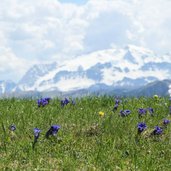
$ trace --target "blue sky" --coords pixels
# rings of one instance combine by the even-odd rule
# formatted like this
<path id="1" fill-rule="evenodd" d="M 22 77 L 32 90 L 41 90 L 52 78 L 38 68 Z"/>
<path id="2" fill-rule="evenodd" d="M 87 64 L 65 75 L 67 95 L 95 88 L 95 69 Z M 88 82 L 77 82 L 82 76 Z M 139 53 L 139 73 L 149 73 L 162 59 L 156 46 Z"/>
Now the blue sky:
<path id="1" fill-rule="evenodd" d="M 163 54 L 171 51 L 170 44 L 171 36 L 170 32 L 171 28 L 171 0 L 165 0 L 90 0 L 35 0 L 1 0 L 0 11 L 0 80 L 11 79 L 17 82 L 32 65 L 42 63 L 65 60 L 86 53 L 109 48 L 114 46 L 119 47 L 123 47 L 128 44 L 132 44 L 150 49 L 159 54 Z"/>

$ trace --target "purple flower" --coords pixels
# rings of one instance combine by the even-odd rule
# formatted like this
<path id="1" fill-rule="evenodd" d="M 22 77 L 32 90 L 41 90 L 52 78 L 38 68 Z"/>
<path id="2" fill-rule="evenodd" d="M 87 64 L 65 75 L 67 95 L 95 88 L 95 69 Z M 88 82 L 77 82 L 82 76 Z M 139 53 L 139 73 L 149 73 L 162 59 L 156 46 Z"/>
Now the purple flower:
<path id="1" fill-rule="evenodd" d="M 15 131 L 16 130 L 16 126 L 13 124 L 9 126 L 9 128 L 11 131 Z"/>
<path id="2" fill-rule="evenodd" d="M 170 123 L 170 120 L 166 119 L 164 119 L 163 122 L 164 125 L 166 125 Z"/>
<path id="3" fill-rule="evenodd" d="M 154 113 L 154 109 L 150 107 L 146 109 L 151 113 L 149 114 L 152 114 Z"/>
<path id="4" fill-rule="evenodd" d="M 42 107 L 46 106 L 49 102 L 45 99 L 42 99 Z"/>
<path id="5" fill-rule="evenodd" d="M 65 103 L 64 104 L 64 100 L 61 100 L 61 106 L 64 107 Z"/>
<path id="6" fill-rule="evenodd" d="M 145 123 L 144 122 L 140 122 L 140 124 L 139 122 L 137 126 L 138 130 L 138 133 L 140 133 L 144 131 L 147 127 Z"/>
<path id="7" fill-rule="evenodd" d="M 58 132 L 58 131 L 60 128 L 60 126 L 58 125 L 52 125 L 49 130 L 48 130 L 46 134 L 46 138 L 47 138 L 51 135 L 55 136 Z"/>
<path id="8" fill-rule="evenodd" d="M 70 102 L 66 97 L 64 101 L 65 105 L 66 105 Z"/>
<path id="9" fill-rule="evenodd" d="M 39 137 L 41 130 L 39 128 L 35 128 L 33 129 L 34 135 L 34 140 L 32 148 L 34 149 L 35 147 L 35 145 Z"/>
<path id="10" fill-rule="evenodd" d="M 44 98 L 42 98 L 37 100 L 38 107 L 42 107 L 41 106 L 43 107 L 47 105 L 48 103 L 49 105 L 49 101 L 52 99 L 48 97 Z"/>
<path id="11" fill-rule="evenodd" d="M 42 102 L 42 100 L 40 99 L 37 100 L 38 107 L 40 107 Z"/>
<path id="12" fill-rule="evenodd" d="M 153 135 L 158 135 L 162 134 L 163 130 L 161 127 L 157 126 L 155 126 L 155 128 L 153 132 Z"/>
<path id="13" fill-rule="evenodd" d="M 119 105 L 120 104 L 115 104 L 113 110 L 113 111 L 117 110 L 117 109 Z"/>
<path id="14" fill-rule="evenodd" d="M 114 111 L 116 111 L 118 109 L 119 105 L 121 102 L 122 101 L 116 98 L 115 100 L 115 104 L 113 110 Z"/>
<path id="15" fill-rule="evenodd" d="M 123 117 L 127 116 L 132 112 L 129 110 L 121 110 L 120 113 L 121 116 Z"/>
<path id="16" fill-rule="evenodd" d="M 47 97 L 43 99 L 47 101 L 48 101 L 48 104 L 50 102 L 51 98 L 50 97 Z"/>
<path id="17" fill-rule="evenodd" d="M 132 112 L 129 110 L 125 110 L 123 111 L 127 114 L 125 115 L 128 115 Z"/>
<path id="18" fill-rule="evenodd" d="M 138 110 L 139 116 L 141 116 L 145 115 L 147 111 L 145 110 L 147 109 L 139 108 Z"/>
<path id="19" fill-rule="evenodd" d="M 63 100 L 61 100 L 61 106 L 63 107 L 69 103 L 70 101 L 66 98 Z"/>
<path id="20" fill-rule="evenodd" d="M 34 142 L 36 142 L 39 137 L 41 130 L 39 128 L 35 128 L 33 129 L 34 133 Z"/>
<path id="21" fill-rule="evenodd" d="M 115 99 L 115 104 L 118 104 L 119 105 L 121 101 L 119 99 Z"/>

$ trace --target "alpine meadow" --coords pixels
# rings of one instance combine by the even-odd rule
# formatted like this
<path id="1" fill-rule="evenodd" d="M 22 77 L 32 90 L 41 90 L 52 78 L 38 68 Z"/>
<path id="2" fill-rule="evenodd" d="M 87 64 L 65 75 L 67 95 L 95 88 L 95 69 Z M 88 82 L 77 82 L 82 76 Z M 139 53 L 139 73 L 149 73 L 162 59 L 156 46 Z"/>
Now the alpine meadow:
<path id="1" fill-rule="evenodd" d="M 12 99 L 0 99 L 0 106 L 1 115 L 0 119 L 1 123 L 0 133 L 1 141 L 0 152 L 1 156 L 0 161 L 0 170 L 122 170 L 126 171 L 131 170 L 162 170 L 169 171 L 171 166 L 170 162 L 171 154 L 171 128 L 170 124 L 171 118 L 171 99 L 168 97 L 160 97 L 156 95 L 150 98 L 143 97 L 137 98 L 123 98 L 106 96 L 94 97 L 89 96 L 75 99 L 67 98 L 62 100 L 58 99 L 42 98 L 37 100 L 21 99 L 14 98 Z"/>

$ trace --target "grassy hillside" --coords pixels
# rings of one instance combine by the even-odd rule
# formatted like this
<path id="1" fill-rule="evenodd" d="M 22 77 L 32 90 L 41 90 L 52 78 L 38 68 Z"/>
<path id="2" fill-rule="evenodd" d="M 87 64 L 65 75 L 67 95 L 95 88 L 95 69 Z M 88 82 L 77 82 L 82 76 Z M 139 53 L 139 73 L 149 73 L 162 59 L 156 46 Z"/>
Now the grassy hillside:
<path id="1" fill-rule="evenodd" d="M 135 170 L 161 170 L 170 171 L 171 165 L 171 123 L 163 123 L 164 119 L 171 119 L 170 114 L 170 110 L 171 102 L 168 97 L 158 98 L 157 96 L 152 98 L 128 98 L 116 99 L 112 97 L 86 97 L 79 99 L 75 99 L 75 104 L 70 102 L 62 107 L 59 99 L 54 99 L 44 106 L 37 107 L 37 101 L 25 99 L 0 99 L 0 170 L 89 170 L 120 170 L 124 171 Z M 58 125 L 61 127 L 55 136 L 50 132 L 48 137 L 45 136 L 52 125 Z M 147 127 L 144 130 L 138 131 L 137 124 L 141 122 L 145 123 Z M 38 128 L 41 130 L 40 135 L 34 135 L 33 128 Z M 161 131 L 156 132 L 154 127 L 158 125 Z M 148 108 L 153 108 L 154 113 Z M 128 110 L 126 114 L 124 110 Z"/>

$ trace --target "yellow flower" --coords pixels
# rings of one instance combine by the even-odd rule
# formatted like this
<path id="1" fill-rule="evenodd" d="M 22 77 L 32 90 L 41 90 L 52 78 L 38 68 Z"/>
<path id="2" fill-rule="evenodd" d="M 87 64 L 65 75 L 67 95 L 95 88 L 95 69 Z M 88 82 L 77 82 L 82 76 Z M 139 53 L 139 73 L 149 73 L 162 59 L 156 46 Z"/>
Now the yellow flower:
<path id="1" fill-rule="evenodd" d="M 101 117 L 103 117 L 105 113 L 101 111 L 99 113 L 100 118 Z"/>

